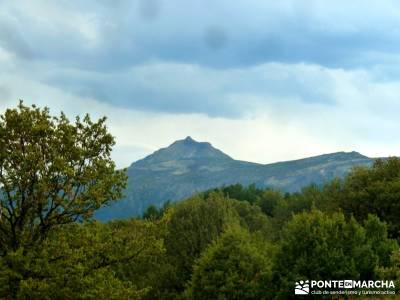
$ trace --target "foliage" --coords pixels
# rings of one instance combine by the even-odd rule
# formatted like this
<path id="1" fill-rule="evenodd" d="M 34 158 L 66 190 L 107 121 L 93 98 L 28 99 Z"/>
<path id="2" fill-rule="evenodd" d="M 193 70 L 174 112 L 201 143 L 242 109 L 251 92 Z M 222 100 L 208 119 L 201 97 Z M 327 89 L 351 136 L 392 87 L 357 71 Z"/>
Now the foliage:
<path id="1" fill-rule="evenodd" d="M 303 212 L 308 212 L 315 208 L 320 208 L 321 204 L 325 202 L 325 195 L 322 188 L 315 185 L 311 185 L 304 188 L 300 191 L 292 194 L 288 194 L 284 197 L 278 199 L 281 201 L 277 201 L 275 207 L 273 207 L 273 216 L 280 220 L 284 222 L 289 220 L 293 215 Z"/>
<path id="2" fill-rule="evenodd" d="M 167 253 L 176 269 L 175 273 L 178 281 L 176 285 L 179 290 L 183 290 L 184 283 L 189 280 L 192 273 L 192 266 L 195 260 L 199 257 L 203 250 L 225 230 L 227 226 L 238 221 L 237 215 L 235 211 L 223 195 L 215 192 L 210 194 L 206 199 L 197 196 L 178 204 L 173 207 L 171 217 L 167 225 L 167 232 L 165 242 Z"/>
<path id="3" fill-rule="evenodd" d="M 276 206 L 284 201 L 284 196 L 280 191 L 271 189 L 267 189 L 263 191 L 263 192 L 258 198 L 256 202 L 256 203 L 267 216 L 273 217 L 275 212 Z"/>
<path id="4" fill-rule="evenodd" d="M 294 216 L 292 220 L 288 222 L 284 229 L 279 251 L 276 257 L 274 268 L 275 279 L 277 286 L 277 299 L 285 299 L 296 281 L 307 278 L 317 280 L 350 278 L 355 279 L 372 279 L 376 277 L 375 271 L 380 261 L 386 261 L 391 252 L 397 247 L 396 243 L 388 239 L 385 235 L 375 235 L 386 227 L 375 217 L 371 217 L 366 223 L 366 230 L 353 218 L 346 221 L 343 214 L 337 213 L 330 216 L 314 209 L 309 213 L 302 213 Z"/>
<path id="5" fill-rule="evenodd" d="M 170 201 L 166 201 L 161 208 L 158 208 L 154 205 L 150 205 L 145 211 L 142 216 L 143 219 L 156 220 L 157 220 L 161 219 L 168 208 L 171 204 Z"/>
<path id="6" fill-rule="evenodd" d="M 263 242 L 255 238 L 247 231 L 237 227 L 229 229 L 215 242 L 205 250 L 195 265 L 193 275 L 187 292 L 187 297 L 191 299 L 232 299 L 268 299 L 270 295 L 270 291 L 269 287 L 271 280 L 271 249 Z"/>
<path id="7" fill-rule="evenodd" d="M 11 253 L 2 258 L 3 271 L 0 275 L 0 281 L 7 282 L 7 278 L 16 277 L 21 280 L 20 286 L 16 294 L 18 298 L 51 299 L 110 299 L 135 299 L 145 294 L 150 289 L 149 282 L 144 281 L 145 276 L 152 268 L 157 257 L 161 256 L 163 252 L 163 245 L 157 234 L 158 229 L 156 225 L 150 222 L 132 220 L 127 222 L 117 222 L 109 224 L 94 223 L 83 225 L 75 224 L 69 225 L 54 231 L 42 244 L 27 255 L 22 255 L 22 251 Z M 8 295 L 10 287 L 4 285 L 0 292 L 2 296 Z M 137 279 L 141 278 L 142 283 Z"/>
<path id="8" fill-rule="evenodd" d="M 236 184 L 222 187 L 205 192 L 206 197 L 209 193 L 218 191 L 219 192 L 220 192 L 225 196 L 231 199 L 234 199 L 247 202 L 254 203 L 263 195 L 264 191 L 263 189 L 259 188 L 257 188 L 255 184 L 251 184 L 248 186 L 244 186 L 238 183 Z"/>
<path id="9" fill-rule="evenodd" d="M 391 259 L 391 255 L 394 250 L 398 248 L 398 243 L 394 240 L 388 238 L 387 224 L 380 221 L 378 217 L 370 214 L 366 220 L 364 220 L 363 226 L 365 230 L 366 238 L 371 246 L 371 248 L 378 258 L 379 259 L 378 264 L 379 266 L 386 267 L 390 266 L 393 261 Z"/>
<path id="10" fill-rule="evenodd" d="M 379 278 L 386 280 L 390 279 L 395 281 L 396 293 L 398 294 L 400 291 L 400 249 L 396 249 L 392 254 L 390 258 L 390 263 L 388 267 L 381 267 L 377 270 Z"/>
<path id="11" fill-rule="evenodd" d="M 400 158 L 393 157 L 386 160 L 376 160 L 372 168 L 355 168 L 346 179 L 342 187 L 343 191 L 339 200 L 339 205 L 345 213 L 353 215 L 356 219 L 361 220 L 365 219 L 370 214 L 374 214 L 387 222 L 390 236 L 400 239 Z"/>
<path id="12" fill-rule="evenodd" d="M 109 155 L 115 139 L 107 132 L 104 118 L 94 122 L 87 116 L 72 123 L 62 114 L 58 117 L 51 117 L 47 108 L 26 107 L 21 102 L 17 109 L 8 109 L 0 119 L 0 299 L 286 299 L 292 296 L 295 281 L 303 279 L 394 279 L 400 287 L 399 272 L 400 255 L 397 241 L 390 238 L 400 238 L 400 159 L 377 160 L 372 168 L 354 168 L 344 180 L 336 179 L 323 185 L 311 185 L 291 194 L 254 185 L 243 186 L 239 184 L 213 189 L 173 204 L 168 203 L 161 207 L 151 206 L 139 218 L 103 223 L 92 220 L 93 212 L 121 197 L 125 179 L 124 171 L 117 171 Z M 230 158 L 204 144 L 195 148 L 202 158 L 210 163 L 223 158 L 225 163 L 231 162 Z M 187 153 L 187 148 L 192 149 L 194 141 L 187 139 L 160 155 L 153 156 L 151 160 L 173 157 L 177 153 Z"/>
<path id="13" fill-rule="evenodd" d="M 82 121 L 78 116 L 73 125 L 62 112 L 59 117 L 51 117 L 47 108 L 25 107 L 21 101 L 17 109 L 8 109 L 0 118 L 0 208 L 0 257 L 11 251 L 15 252 L 21 248 L 28 249 L 37 242 L 44 239 L 53 226 L 89 219 L 95 210 L 108 203 L 121 197 L 126 178 L 123 171 L 116 171 L 114 162 L 110 158 L 111 148 L 114 144 L 114 139 L 107 131 L 104 118 L 93 123 L 87 114 Z"/>
<path id="14" fill-rule="evenodd" d="M 227 199 L 232 207 L 236 212 L 238 216 L 241 227 L 246 229 L 253 233 L 258 233 L 266 239 L 270 239 L 273 235 L 270 218 L 264 214 L 261 210 L 259 206 L 250 203 L 245 201 L 240 201 L 232 199 Z"/>

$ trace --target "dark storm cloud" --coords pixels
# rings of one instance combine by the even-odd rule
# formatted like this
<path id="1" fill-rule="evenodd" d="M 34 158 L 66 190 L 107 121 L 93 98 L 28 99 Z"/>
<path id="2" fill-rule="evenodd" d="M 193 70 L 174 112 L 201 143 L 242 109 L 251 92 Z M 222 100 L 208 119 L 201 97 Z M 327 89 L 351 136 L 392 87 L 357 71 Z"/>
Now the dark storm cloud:
<path id="1" fill-rule="evenodd" d="M 7 23 L 3 21 L 0 21 L 0 46 L 4 48 L 13 53 L 19 57 L 25 59 L 32 59 L 34 56 L 31 47 L 27 42 L 21 35 L 21 32 L 15 31 L 12 25 Z"/>
<path id="2" fill-rule="evenodd" d="M 232 69 L 226 70 L 207 68 L 183 64 L 163 63 L 155 63 L 135 67 L 125 71 L 107 74 L 102 73 L 75 71 L 62 72 L 58 71 L 50 72 L 43 81 L 70 91 L 83 97 L 87 97 L 110 103 L 119 107 L 132 108 L 143 110 L 177 113 L 202 113 L 212 116 L 239 117 L 260 105 L 287 102 L 294 104 L 298 102 L 334 104 L 335 100 L 331 93 L 334 88 L 334 79 L 326 72 L 318 67 L 302 65 L 294 67 L 289 65 L 267 64 L 247 69 Z"/>
<path id="3" fill-rule="evenodd" d="M 58 1 L 0 2 L 0 47 L 11 54 L 17 65 L 39 73 L 38 80 L 75 94 L 124 107 L 144 110 L 178 112 L 196 112 L 219 116 L 238 116 L 247 108 L 264 102 L 295 101 L 333 105 L 336 101 L 331 92 L 335 79 L 314 70 L 320 68 L 379 70 L 385 70 L 398 61 L 400 30 L 399 22 L 400 4 L 394 1 L 321 1 L 270 1 L 154 0 L 118 1 Z M 291 72 L 290 64 L 303 66 Z M 303 72 L 307 65 L 312 66 L 312 72 Z M 274 64 L 282 64 L 281 68 L 274 67 Z M 386 74 L 398 74 L 394 71 Z"/>
<path id="4" fill-rule="evenodd" d="M 145 20 L 154 20 L 159 16 L 161 9 L 161 4 L 159 0 L 140 0 L 139 3 L 139 12 L 141 17 Z"/>
<path id="5" fill-rule="evenodd" d="M 35 54 L 42 59 L 72 63 L 83 68 L 110 67 L 121 68 L 138 64 L 150 59 L 154 59 L 188 63 L 196 63 L 213 67 L 224 68 L 249 66 L 267 62 L 308 62 L 326 66 L 361 67 L 376 63 L 380 53 L 398 53 L 400 46 L 398 42 L 400 28 L 396 13 L 388 9 L 399 11 L 400 6 L 390 1 L 382 1 L 378 11 L 363 1 L 356 1 L 360 6 L 349 5 L 347 1 L 336 1 L 330 4 L 325 1 L 258 1 L 226 1 L 139 0 L 135 1 L 90 1 L 83 4 L 79 1 L 50 3 L 46 2 L 26 7 L 13 7 L 9 10 L 4 3 L 6 17 L 1 20 L 2 33 L 0 39 L 5 46 L 23 59 Z M 93 31 L 95 36 L 88 35 L 88 29 Z"/>

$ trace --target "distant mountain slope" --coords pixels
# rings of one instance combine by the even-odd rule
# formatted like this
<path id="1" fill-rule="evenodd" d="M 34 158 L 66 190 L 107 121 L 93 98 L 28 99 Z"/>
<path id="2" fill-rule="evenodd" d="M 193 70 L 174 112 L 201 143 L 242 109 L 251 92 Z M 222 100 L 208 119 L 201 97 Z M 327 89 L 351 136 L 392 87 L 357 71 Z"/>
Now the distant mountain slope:
<path id="1" fill-rule="evenodd" d="M 132 164 L 128 169 L 128 185 L 125 192 L 126 198 L 106 208 L 101 209 L 96 216 L 102 220 L 129 217 L 142 213 L 150 204 L 161 205 L 167 200 L 176 201 L 189 196 L 196 192 L 220 186 L 238 183 L 248 185 L 253 183 L 261 187 L 272 187 L 290 192 L 296 191 L 312 183 L 321 184 L 334 178 L 344 176 L 354 165 L 370 165 L 373 160 L 356 152 L 341 152 L 322 155 L 314 157 L 291 161 L 275 163 L 266 165 L 235 160 L 206 142 L 198 142 L 189 137 L 183 140 L 176 141 L 168 147 L 160 149 L 147 157 Z"/>

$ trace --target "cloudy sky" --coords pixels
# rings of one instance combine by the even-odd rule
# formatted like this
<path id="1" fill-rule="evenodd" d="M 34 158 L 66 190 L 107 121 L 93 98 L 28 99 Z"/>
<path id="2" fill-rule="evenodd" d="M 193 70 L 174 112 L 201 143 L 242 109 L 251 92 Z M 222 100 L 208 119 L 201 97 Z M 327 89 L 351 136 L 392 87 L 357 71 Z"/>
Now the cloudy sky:
<path id="1" fill-rule="evenodd" d="M 400 155 L 400 3 L 396 1 L 338 0 L 333 1 L 315 0 L 272 1 L 260 0 L 218 0 L 50 1 L 0 1 L 0 111 L 17 105 L 19 99 L 42 106 L 49 106 L 54 115 L 64 110 L 70 117 L 88 112 L 94 117 L 108 116 L 108 126 L 117 139 L 114 156 L 118 166 L 125 166 L 159 148 L 190 135 L 196 140 L 208 141 L 236 159 L 265 163 L 292 159 L 338 151 L 357 151 L 370 156 Z"/>

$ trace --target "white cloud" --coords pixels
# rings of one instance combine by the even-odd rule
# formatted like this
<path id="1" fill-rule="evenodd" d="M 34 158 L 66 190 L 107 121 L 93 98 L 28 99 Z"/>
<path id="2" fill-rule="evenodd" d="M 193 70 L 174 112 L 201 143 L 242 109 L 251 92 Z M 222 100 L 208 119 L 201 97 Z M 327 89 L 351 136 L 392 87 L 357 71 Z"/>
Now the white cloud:
<path id="1" fill-rule="evenodd" d="M 399 4 L 395 1 L 337 1 L 330 3 L 321 0 L 301 1 L 190 1 L 152 0 L 151 5 L 120 1 L 111 4 L 96 1 L 82 2 L 68 1 L 0 2 L 0 110 L 16 105 L 19 98 L 27 102 L 50 107 L 55 114 L 61 109 L 71 116 L 89 111 L 94 117 L 108 115 L 110 129 L 117 138 L 115 157 L 119 166 L 124 166 L 150 152 L 188 135 L 196 139 L 209 141 L 234 158 L 267 163 L 342 150 L 356 150 L 371 156 L 398 154 L 400 144 L 395 138 L 400 128 L 398 117 L 400 110 L 400 75 L 396 67 L 399 62 Z"/>
<path id="2" fill-rule="evenodd" d="M 189 135 L 200 141 L 208 141 L 236 159 L 265 163 L 299 158 L 337 151 L 358 151 L 371 156 L 384 156 L 398 154 L 399 143 L 395 138 L 400 128 L 397 120 L 400 104 L 397 100 L 400 90 L 400 84 L 396 82 L 385 82 L 377 81 L 366 71 L 347 71 L 340 69 L 332 69 L 311 65 L 268 64 L 248 69 L 234 70 L 230 72 L 204 69 L 198 66 L 177 66 L 181 70 L 187 68 L 192 75 L 187 77 L 184 86 L 203 86 L 205 91 L 202 95 L 208 97 L 207 86 L 211 85 L 224 97 L 232 98 L 231 103 L 237 102 L 238 108 L 243 108 L 248 112 L 239 118 L 211 117 L 205 114 L 143 111 L 118 107 L 86 97 L 79 96 L 36 80 L 35 76 L 31 76 L 30 69 L 26 73 L 14 70 L 14 74 L 0 74 L 0 84 L 8 90 L 0 104 L 1 110 L 16 105 L 17 99 L 22 98 L 28 103 L 35 103 L 41 106 L 49 106 L 56 115 L 61 109 L 71 116 L 88 112 L 95 118 L 105 115 L 109 118 L 108 124 L 111 131 L 116 137 L 117 145 L 114 157 L 119 167 L 123 167 L 161 147 L 165 147 L 175 140 L 184 138 Z M 226 96 L 224 86 L 228 83 L 236 88 L 244 82 L 259 82 L 263 80 L 271 80 L 284 87 L 292 81 L 301 81 L 300 87 L 309 90 L 316 89 L 320 95 L 329 94 L 334 104 L 313 101 L 309 102 L 297 99 L 302 93 L 275 92 L 269 95 L 267 89 L 250 88 L 248 92 L 239 93 L 229 95 L 229 88 Z M 154 81 L 155 76 L 167 76 L 170 83 L 174 81 L 175 67 L 168 64 L 172 69 L 171 73 L 160 70 L 149 75 Z M 151 88 L 165 90 L 159 84 Z M 149 66 L 148 71 L 160 68 Z M 146 84 L 153 84 L 150 80 Z"/>

